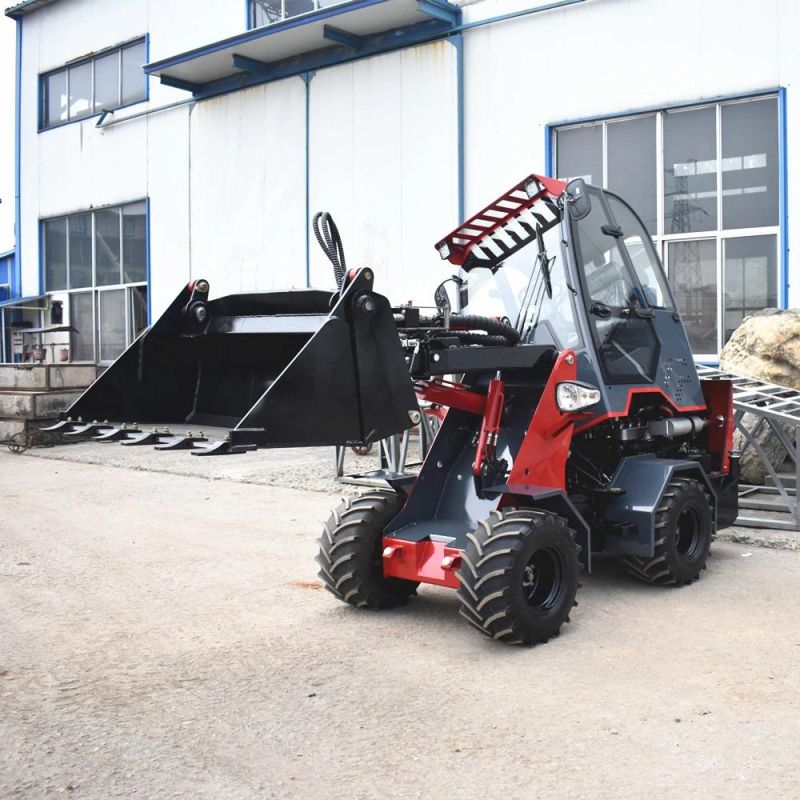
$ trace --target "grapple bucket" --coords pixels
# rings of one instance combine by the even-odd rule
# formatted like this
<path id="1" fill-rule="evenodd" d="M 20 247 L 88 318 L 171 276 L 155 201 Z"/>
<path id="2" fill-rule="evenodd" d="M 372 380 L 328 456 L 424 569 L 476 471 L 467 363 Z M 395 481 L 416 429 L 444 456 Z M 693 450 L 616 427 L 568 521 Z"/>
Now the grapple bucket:
<path id="1" fill-rule="evenodd" d="M 412 425 L 417 416 L 417 404 L 389 302 L 372 291 L 372 271 L 363 269 L 355 273 L 341 293 L 311 290 L 232 295 L 209 301 L 209 283 L 199 279 L 183 290 L 159 319 L 132 344 L 62 416 L 73 421 L 108 420 L 119 423 L 229 427 L 226 450 L 235 452 L 260 446 L 281 447 L 365 443 L 398 433 Z"/>

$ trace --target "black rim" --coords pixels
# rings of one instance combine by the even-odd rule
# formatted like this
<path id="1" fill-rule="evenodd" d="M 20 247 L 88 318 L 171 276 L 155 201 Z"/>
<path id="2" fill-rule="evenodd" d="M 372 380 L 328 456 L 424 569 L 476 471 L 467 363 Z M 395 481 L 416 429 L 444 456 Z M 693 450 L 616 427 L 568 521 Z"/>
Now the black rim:
<path id="1" fill-rule="evenodd" d="M 702 547 L 701 522 L 696 510 L 691 508 L 686 508 L 679 515 L 676 527 L 676 550 L 681 557 L 688 561 L 694 560 L 698 555 Z"/>
<path id="2" fill-rule="evenodd" d="M 523 571 L 522 580 L 523 595 L 528 606 L 534 610 L 544 613 L 550 611 L 558 605 L 563 589 L 564 564 L 560 554 L 553 548 L 542 548 L 534 552 L 529 559 Z"/>

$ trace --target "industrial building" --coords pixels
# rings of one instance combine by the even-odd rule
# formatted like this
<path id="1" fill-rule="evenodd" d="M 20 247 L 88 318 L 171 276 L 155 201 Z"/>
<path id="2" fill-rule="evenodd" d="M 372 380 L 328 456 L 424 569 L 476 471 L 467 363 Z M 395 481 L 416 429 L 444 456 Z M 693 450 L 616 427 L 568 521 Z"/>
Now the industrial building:
<path id="1" fill-rule="evenodd" d="M 16 125 L 16 242 L 0 242 L 1 359 L 110 363 L 192 278 L 207 278 L 215 296 L 232 291 L 333 285 L 330 267 L 308 231 L 314 211 L 330 210 L 342 231 L 349 265 L 374 267 L 378 288 L 396 302 L 430 303 L 434 288 L 449 272 L 433 247 L 455 224 L 530 172 L 585 179 L 620 193 L 636 207 L 659 247 L 696 356 L 713 362 L 731 331 L 753 309 L 800 304 L 800 289 L 789 245 L 800 233 L 788 213 L 791 170 L 800 171 L 800 160 L 788 153 L 791 132 L 800 130 L 800 106 L 792 97 L 800 60 L 793 34 L 800 29 L 800 6 L 792 0 L 559 0 L 482 0 L 458 3 L 432 0 L 232 0 L 139 2 L 135 0 L 26 0 L 5 11 L 17 24 Z"/>

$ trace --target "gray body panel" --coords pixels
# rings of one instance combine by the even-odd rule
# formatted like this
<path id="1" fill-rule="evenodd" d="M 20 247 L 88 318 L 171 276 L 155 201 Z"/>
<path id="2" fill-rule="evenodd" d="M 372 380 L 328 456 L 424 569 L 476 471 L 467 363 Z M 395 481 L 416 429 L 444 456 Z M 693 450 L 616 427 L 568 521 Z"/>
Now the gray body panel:
<path id="1" fill-rule="evenodd" d="M 636 525 L 635 534 L 622 536 L 606 535 L 604 551 L 616 555 L 634 555 L 644 557 L 653 556 L 656 534 L 655 527 L 655 514 L 660 505 L 667 486 L 676 474 L 690 474 L 706 485 L 712 500 L 712 517 L 716 519 L 715 491 L 701 465 L 695 461 L 685 460 L 662 459 L 652 455 L 641 455 L 622 458 L 612 478 L 612 487 L 625 491 L 610 501 L 605 511 L 605 520 L 610 523 L 632 523 Z"/>

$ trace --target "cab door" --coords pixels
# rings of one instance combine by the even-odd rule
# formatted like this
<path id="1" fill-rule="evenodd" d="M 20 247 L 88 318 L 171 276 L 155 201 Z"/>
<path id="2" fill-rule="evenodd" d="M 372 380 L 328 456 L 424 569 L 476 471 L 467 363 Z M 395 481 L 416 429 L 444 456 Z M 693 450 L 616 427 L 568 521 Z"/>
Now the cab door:
<path id="1" fill-rule="evenodd" d="M 635 215 L 619 198 L 593 187 L 586 187 L 592 207 L 585 217 L 572 223 L 577 262 L 589 324 L 605 380 L 609 384 L 639 384 L 655 382 L 661 353 L 660 339 L 656 331 L 655 319 L 658 311 L 671 312 L 671 302 L 652 243 Z"/>

